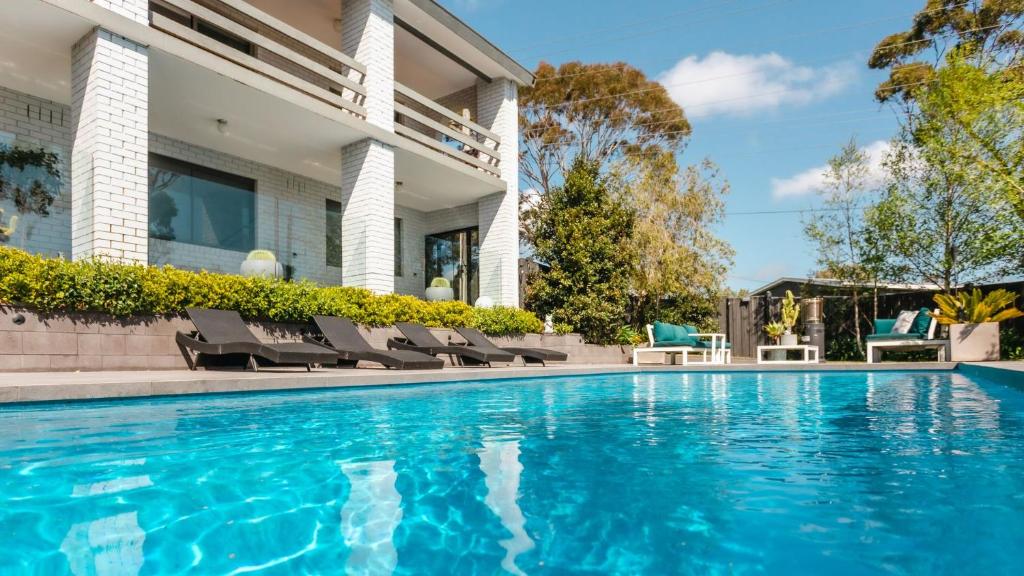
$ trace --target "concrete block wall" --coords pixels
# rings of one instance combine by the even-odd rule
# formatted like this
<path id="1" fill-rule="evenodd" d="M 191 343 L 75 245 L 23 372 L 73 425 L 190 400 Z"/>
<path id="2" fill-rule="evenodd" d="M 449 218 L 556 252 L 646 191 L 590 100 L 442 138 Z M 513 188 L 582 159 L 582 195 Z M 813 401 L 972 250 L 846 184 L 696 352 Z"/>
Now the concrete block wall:
<path id="1" fill-rule="evenodd" d="M 36 97 L 0 86 L 0 144 L 36 149 L 41 148 L 57 154 L 60 160 L 61 183 L 47 216 L 31 213 L 19 214 L 12 199 L 0 200 L 0 210 L 4 211 L 0 225 L 6 225 L 12 216 L 19 216 L 15 231 L 5 244 L 31 252 L 52 256 L 71 256 L 71 202 L 70 189 L 71 108 L 67 105 Z"/>
<path id="2" fill-rule="evenodd" d="M 148 6 L 148 0 L 90 0 L 95 4 L 142 24 L 148 24 L 149 17 Z"/>
<path id="3" fill-rule="evenodd" d="M 65 314 L 40 314 L 29 308 L 0 307 L 0 371 L 186 370 L 187 366 L 174 340 L 176 331 L 191 332 L 195 328 L 189 320 L 175 316 L 143 316 L 128 318 L 117 318 L 102 314 L 85 313 Z M 632 352 L 628 347 L 585 345 L 579 335 L 528 335 L 493 339 L 497 345 L 540 347 L 563 351 L 569 354 L 568 364 L 623 364 L 629 361 Z M 248 327 L 264 342 L 298 341 L 309 326 L 299 324 L 250 322 Z M 395 328 L 364 328 L 362 333 L 373 346 L 386 349 L 387 339 L 400 335 Z M 442 341 L 465 342 L 453 330 L 434 329 L 435 336 Z"/>
<path id="4" fill-rule="evenodd" d="M 365 106 L 367 110 L 367 121 L 392 132 L 394 128 L 394 13 L 393 0 L 342 0 L 342 51 L 367 67 L 367 74 L 364 84 L 367 92 Z"/>
<path id="5" fill-rule="evenodd" d="M 128 262 L 146 262 L 148 238 L 148 48 L 99 27 L 88 33 L 72 46 L 72 152 L 71 157 L 72 185 L 72 257 L 76 259 L 100 256 Z"/>

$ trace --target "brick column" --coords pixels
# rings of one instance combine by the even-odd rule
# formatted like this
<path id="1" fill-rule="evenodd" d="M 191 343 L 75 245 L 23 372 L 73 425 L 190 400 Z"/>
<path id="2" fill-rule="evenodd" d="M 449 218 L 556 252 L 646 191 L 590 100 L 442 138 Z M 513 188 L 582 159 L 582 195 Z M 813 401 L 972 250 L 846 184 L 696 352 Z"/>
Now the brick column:
<path id="1" fill-rule="evenodd" d="M 518 122 L 517 85 L 511 80 L 499 78 L 489 83 L 480 81 L 477 86 L 477 106 L 480 124 L 496 133 L 502 139 L 499 150 L 501 178 L 506 182 L 506 190 L 488 196 L 478 201 L 478 211 L 480 238 L 479 264 L 480 268 L 480 294 L 491 297 L 495 303 L 508 306 L 519 306 L 518 271 L 519 245 L 518 166 Z"/>
<path id="2" fill-rule="evenodd" d="M 72 144 L 71 167 L 72 219 L 72 255 L 74 259 L 102 256 L 130 262 L 147 263 L 148 227 L 148 51 L 146 47 L 97 27 L 72 46 Z"/>
<path id="3" fill-rule="evenodd" d="M 148 0 L 90 0 L 95 4 L 111 11 L 140 23 L 148 25 L 149 13 Z"/>
<path id="4" fill-rule="evenodd" d="M 342 148 L 342 285 L 364 287 L 379 293 L 394 292 L 394 223 L 395 157 L 393 147 L 373 139 L 367 139 Z M 392 0 L 343 0 L 342 51 L 368 67 L 365 85 L 367 89 L 366 107 L 368 122 L 389 131 L 394 131 L 394 20 Z"/>

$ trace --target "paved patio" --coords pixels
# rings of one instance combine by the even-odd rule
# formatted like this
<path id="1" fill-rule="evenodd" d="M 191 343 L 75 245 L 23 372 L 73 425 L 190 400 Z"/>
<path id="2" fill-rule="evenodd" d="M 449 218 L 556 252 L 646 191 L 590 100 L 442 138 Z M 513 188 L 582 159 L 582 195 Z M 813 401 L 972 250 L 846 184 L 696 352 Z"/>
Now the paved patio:
<path id="1" fill-rule="evenodd" d="M 673 371 L 704 372 L 763 372 L 772 371 L 805 372 L 847 370 L 880 371 L 907 370 L 953 370 L 958 366 L 954 363 L 886 363 L 869 365 L 862 363 L 828 363 L 816 365 L 758 365 L 750 363 L 737 363 L 727 366 L 672 366 L 646 365 L 638 368 L 622 364 L 592 365 L 559 365 L 544 367 L 446 368 L 442 370 L 402 371 L 369 368 L 351 369 L 320 369 L 310 372 L 300 369 L 262 369 L 259 373 L 234 371 L 194 371 L 38 372 L 16 372 L 0 373 L 0 403 L 117 398 L 216 393 L 440 383 L 454 381 L 624 373 Z M 1024 384 L 1024 361 L 978 364 L 985 370 L 995 370 L 1014 379 L 1018 373 Z"/>

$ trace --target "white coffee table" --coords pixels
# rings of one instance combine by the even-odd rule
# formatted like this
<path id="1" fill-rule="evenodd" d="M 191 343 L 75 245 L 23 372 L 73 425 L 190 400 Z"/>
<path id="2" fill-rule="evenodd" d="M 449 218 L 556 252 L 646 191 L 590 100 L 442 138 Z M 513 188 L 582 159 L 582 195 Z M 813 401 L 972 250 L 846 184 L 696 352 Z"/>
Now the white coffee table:
<path id="1" fill-rule="evenodd" d="M 819 363 L 819 350 L 817 346 L 809 345 L 768 345 L 757 347 L 757 364 L 815 364 Z M 803 352 L 803 358 L 800 360 L 767 360 L 763 358 L 766 351 L 780 351 L 786 351 L 794 350 Z"/>

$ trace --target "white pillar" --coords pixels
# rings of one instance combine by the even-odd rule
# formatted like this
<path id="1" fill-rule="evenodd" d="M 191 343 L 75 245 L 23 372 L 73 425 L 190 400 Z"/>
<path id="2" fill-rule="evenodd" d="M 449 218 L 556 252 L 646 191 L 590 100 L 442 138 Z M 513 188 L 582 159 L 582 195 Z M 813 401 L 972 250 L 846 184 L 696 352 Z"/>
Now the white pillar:
<path id="1" fill-rule="evenodd" d="M 511 80 L 496 77 L 491 83 L 480 81 L 477 86 L 477 105 L 480 124 L 496 133 L 502 139 L 499 150 L 501 179 L 506 183 L 506 189 L 481 199 L 478 204 L 480 239 L 479 266 L 481 296 L 489 296 L 498 304 L 509 306 L 519 306 L 518 271 L 519 246 L 518 165 L 518 119 L 517 84 Z"/>
<path id="2" fill-rule="evenodd" d="M 71 164 L 72 219 L 72 257 L 76 259 L 100 256 L 130 262 L 147 263 L 148 238 L 148 51 L 146 47 L 97 27 L 72 46 L 72 118 L 73 134 Z"/>
<path id="3" fill-rule="evenodd" d="M 368 139 L 346 146 L 342 151 L 342 285 L 368 288 L 378 293 L 394 292 L 394 223 L 395 159 L 393 147 L 373 139 Z M 394 131 L 394 20 L 392 0 L 343 0 L 342 50 L 368 68 L 365 83 L 367 90 L 366 106 L 368 122 L 389 131 Z"/>

